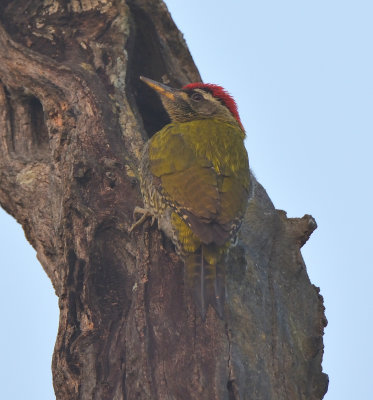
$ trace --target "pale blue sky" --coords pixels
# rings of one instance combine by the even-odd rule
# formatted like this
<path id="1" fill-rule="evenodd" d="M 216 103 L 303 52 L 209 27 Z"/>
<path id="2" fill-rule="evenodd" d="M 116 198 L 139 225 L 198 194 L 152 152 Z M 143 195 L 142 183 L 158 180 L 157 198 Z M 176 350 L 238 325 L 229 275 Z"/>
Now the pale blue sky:
<path id="1" fill-rule="evenodd" d="M 372 260 L 367 256 L 371 248 L 371 228 L 373 224 L 371 177 L 372 170 L 373 96 L 373 2 L 357 0 L 272 1 L 168 0 L 167 4 L 179 28 L 183 32 L 191 52 L 205 82 L 222 84 L 235 97 L 248 136 L 247 143 L 251 166 L 260 182 L 264 185 L 276 207 L 287 211 L 290 217 L 300 217 L 309 212 L 316 218 L 319 227 L 303 249 L 309 275 L 314 284 L 321 287 L 329 323 L 325 336 L 324 370 L 330 375 L 330 385 L 325 400 L 370 400 L 372 396 L 371 382 L 373 378 L 372 321 Z M 57 302 L 50 284 L 18 226 L 1 210 L 0 215 L 0 238 L 2 277 L 0 284 L 1 329 L 0 398 L 18 400 L 48 400 L 53 398 L 50 369 L 51 358 L 57 327 Z M 24 375 L 24 384 L 19 384 L 19 375 Z"/>

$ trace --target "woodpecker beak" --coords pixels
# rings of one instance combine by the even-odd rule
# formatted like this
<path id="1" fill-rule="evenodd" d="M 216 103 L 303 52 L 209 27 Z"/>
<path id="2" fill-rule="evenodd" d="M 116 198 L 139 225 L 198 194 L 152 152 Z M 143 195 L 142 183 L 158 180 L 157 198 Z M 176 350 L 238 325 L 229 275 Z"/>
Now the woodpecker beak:
<path id="1" fill-rule="evenodd" d="M 175 101 L 175 92 L 176 90 L 172 88 L 160 83 L 148 78 L 141 76 L 140 75 L 140 80 L 141 80 L 145 83 L 151 88 L 157 92 L 162 96 L 164 96 L 173 101 Z"/>

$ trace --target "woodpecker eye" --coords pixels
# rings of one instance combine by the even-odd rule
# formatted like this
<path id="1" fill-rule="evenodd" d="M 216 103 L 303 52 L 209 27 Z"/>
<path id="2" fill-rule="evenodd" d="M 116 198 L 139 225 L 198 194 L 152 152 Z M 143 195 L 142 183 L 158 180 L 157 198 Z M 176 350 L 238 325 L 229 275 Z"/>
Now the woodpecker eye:
<path id="1" fill-rule="evenodd" d="M 203 96 L 199 93 L 194 93 L 191 95 L 191 99 L 195 101 L 199 101 L 203 100 Z"/>

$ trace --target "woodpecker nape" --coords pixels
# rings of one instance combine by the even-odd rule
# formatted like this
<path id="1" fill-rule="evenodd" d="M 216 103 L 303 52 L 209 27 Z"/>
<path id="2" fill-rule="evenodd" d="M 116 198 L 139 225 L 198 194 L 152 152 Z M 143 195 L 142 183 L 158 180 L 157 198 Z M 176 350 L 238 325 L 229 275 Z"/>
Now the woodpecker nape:
<path id="1" fill-rule="evenodd" d="M 129 229 L 131 230 L 149 217 L 158 221 L 158 226 L 173 242 L 185 265 L 185 281 L 191 291 L 204 321 L 208 306 L 212 305 L 221 319 L 223 319 L 225 295 L 225 277 L 226 257 L 232 242 L 241 224 L 247 205 L 250 183 L 249 162 L 244 144 L 245 132 L 240 120 L 235 101 L 223 88 L 217 85 L 198 82 L 189 84 L 180 89 L 175 89 L 141 76 L 140 79 L 158 93 L 165 109 L 170 116 L 171 122 L 158 131 L 145 145 L 140 166 L 140 184 L 144 202 L 144 208 L 136 207 L 134 213 L 143 216 Z"/>

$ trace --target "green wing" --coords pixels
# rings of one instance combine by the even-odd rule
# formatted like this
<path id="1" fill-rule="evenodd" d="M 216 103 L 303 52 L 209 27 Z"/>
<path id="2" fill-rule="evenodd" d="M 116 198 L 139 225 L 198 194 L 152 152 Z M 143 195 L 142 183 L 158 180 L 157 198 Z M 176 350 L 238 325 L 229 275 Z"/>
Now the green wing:
<path id="1" fill-rule="evenodd" d="M 249 170 L 247 154 L 243 144 L 244 134 L 240 128 L 233 125 L 216 120 L 197 120 L 192 122 L 170 124 L 154 135 L 149 144 L 149 160 L 151 173 L 158 178 L 158 189 L 174 209 L 185 219 L 202 242 L 223 244 L 229 239 L 235 226 L 239 227 L 239 221 L 245 212 L 249 187 Z"/>

